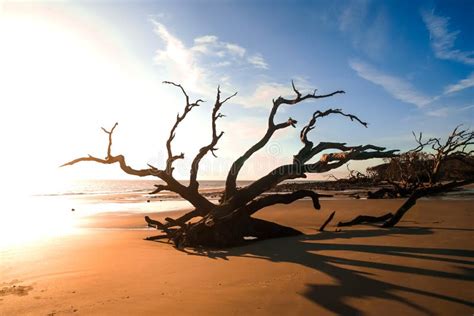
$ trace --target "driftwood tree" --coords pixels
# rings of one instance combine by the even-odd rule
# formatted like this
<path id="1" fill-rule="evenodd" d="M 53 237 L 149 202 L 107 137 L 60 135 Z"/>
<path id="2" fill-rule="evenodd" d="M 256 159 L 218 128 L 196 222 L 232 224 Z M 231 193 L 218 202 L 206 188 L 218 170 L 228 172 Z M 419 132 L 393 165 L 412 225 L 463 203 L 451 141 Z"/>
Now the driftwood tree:
<path id="1" fill-rule="evenodd" d="M 462 180 L 443 181 L 442 172 L 444 166 L 453 161 L 457 161 L 463 165 L 467 165 L 474 171 L 474 132 L 467 129 L 461 129 L 458 125 L 448 137 L 444 143 L 440 138 L 430 138 L 424 141 L 421 132 L 418 136 L 414 134 L 417 143 L 417 147 L 409 151 L 391 159 L 388 166 L 389 170 L 384 174 L 388 181 L 401 196 L 409 196 L 395 213 L 388 213 L 379 217 L 361 215 L 348 222 L 339 222 L 338 227 L 369 223 L 382 223 L 382 227 L 392 227 L 398 223 L 401 219 L 416 203 L 419 198 L 449 191 L 468 184 L 474 183 L 474 172 L 468 172 L 464 174 Z"/>
<path id="2" fill-rule="evenodd" d="M 386 163 L 378 166 L 367 168 L 368 178 L 373 179 L 374 183 L 386 183 L 390 186 L 380 188 L 374 192 L 368 191 L 368 199 L 407 197 L 411 195 L 414 191 L 425 183 L 430 182 L 430 178 L 432 173 L 433 160 L 429 154 L 415 150 L 403 153 L 396 157 L 385 159 Z"/>
<path id="3" fill-rule="evenodd" d="M 216 123 L 222 117 L 221 106 L 236 94 L 223 99 L 219 88 L 210 118 L 211 140 L 208 144 L 202 147 L 192 161 L 189 181 L 189 185 L 185 186 L 173 177 L 173 164 L 176 160 L 184 158 L 184 153 L 174 154 L 172 148 L 172 143 L 180 124 L 194 108 L 199 106 L 201 100 L 192 102 L 182 85 L 171 82 L 163 82 L 179 88 L 184 96 L 185 101 L 183 113 L 177 116 L 166 143 L 167 155 L 166 164 L 163 169 L 150 165 L 145 169 L 135 169 L 127 164 L 124 155 L 112 155 L 112 137 L 117 124 L 110 130 L 103 129 L 108 135 L 109 141 L 106 157 L 102 159 L 90 155 L 67 162 L 63 166 L 75 164 L 79 162 L 91 161 L 103 164 L 118 164 L 125 173 L 141 177 L 153 176 L 162 180 L 166 184 L 158 184 L 152 193 L 168 190 L 176 193 L 193 205 L 194 209 L 178 218 L 166 218 L 166 222 L 159 222 L 148 217 L 144 218 L 148 224 L 162 231 L 162 235 L 151 237 L 150 239 L 169 238 L 177 247 L 196 246 L 205 246 L 224 247 L 242 244 L 247 236 L 262 239 L 295 235 L 302 233 L 294 229 L 252 217 L 255 213 L 264 208 L 279 203 L 288 204 L 303 198 L 311 198 L 315 209 L 320 209 L 319 199 L 320 195 L 310 190 L 300 190 L 286 194 L 274 194 L 262 195 L 283 181 L 290 179 L 305 178 L 307 173 L 323 173 L 339 167 L 352 160 L 363 160 L 393 156 L 395 151 L 372 145 L 356 146 L 348 146 L 344 143 L 322 142 L 315 145 L 308 137 L 310 131 L 315 128 L 317 120 L 330 115 L 340 115 L 367 127 L 367 124 L 354 115 L 345 113 L 339 109 L 330 109 L 323 111 L 315 111 L 309 121 L 301 130 L 300 137 L 303 146 L 289 164 L 279 166 L 264 176 L 243 188 L 237 188 L 237 179 L 240 171 L 249 158 L 266 145 L 276 131 L 290 127 L 296 127 L 297 121 L 291 118 L 283 122 L 275 122 L 275 116 L 281 105 L 294 105 L 307 100 L 323 99 L 345 92 L 339 91 L 317 96 L 316 90 L 312 93 L 304 95 L 292 84 L 295 96 L 291 98 L 278 97 L 274 99 L 268 118 L 267 130 L 261 138 L 232 164 L 228 173 L 225 184 L 225 190 L 218 204 L 209 201 L 199 191 L 198 173 L 200 161 L 209 153 L 215 155 L 216 145 L 224 133 L 218 130 Z M 318 161 L 311 161 L 318 153 L 323 155 Z"/>

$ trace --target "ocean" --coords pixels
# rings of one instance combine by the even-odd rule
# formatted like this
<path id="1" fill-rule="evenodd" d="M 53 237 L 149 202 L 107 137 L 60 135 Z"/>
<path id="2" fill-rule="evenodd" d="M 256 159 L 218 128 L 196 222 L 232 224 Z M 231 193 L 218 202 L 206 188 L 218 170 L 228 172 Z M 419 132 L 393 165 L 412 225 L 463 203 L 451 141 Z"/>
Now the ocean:
<path id="1" fill-rule="evenodd" d="M 62 196 L 95 195 L 119 194 L 130 193 L 139 195 L 147 194 L 154 190 L 154 184 L 163 184 L 163 182 L 152 180 L 147 180 L 137 179 L 135 180 L 78 180 L 62 183 L 61 187 L 56 187 L 53 192 L 51 188 L 43 190 L 39 189 L 33 194 L 39 196 Z M 219 189 L 224 187 L 226 181 L 220 180 L 205 180 L 199 181 L 200 185 L 200 189 Z M 250 181 L 240 181 L 237 185 L 245 185 L 252 182 Z M 183 185 L 187 185 L 189 181 L 182 181 Z"/>
<path id="2" fill-rule="evenodd" d="M 154 195 L 150 195 L 158 181 L 141 180 L 102 180 L 50 181 L 41 186 L 25 186 L 23 191 L 16 190 L 4 191 L 5 197 L 0 209 L 0 250 L 27 242 L 42 240 L 49 237 L 65 236 L 72 233 L 81 231 L 81 222 L 93 216 L 121 216 L 129 214 L 157 213 L 161 212 L 192 209 L 192 205 L 188 202 L 169 192 L 163 192 Z M 224 181 L 200 181 L 200 188 L 208 198 L 217 202 L 220 192 L 224 187 Z M 474 199 L 474 187 L 469 187 L 464 190 L 432 198 L 449 199 Z M 238 186 L 248 185 L 251 181 L 239 181 Z M 143 227 L 133 229 L 146 229 L 146 225 L 143 221 Z M 334 198 L 351 198 L 346 195 Z"/>
<path id="3" fill-rule="evenodd" d="M 136 180 L 86 180 L 64 181 L 57 185 L 52 185 L 36 188 L 29 195 L 28 199 L 31 204 L 44 207 L 46 206 L 50 209 L 48 212 L 55 210 L 55 212 L 64 211 L 73 211 L 83 215 L 92 215 L 97 213 L 110 212 L 163 212 L 191 208 L 191 205 L 172 192 L 166 191 L 151 195 L 150 194 L 160 182 L 155 180 L 146 180 L 138 179 Z M 207 193 L 211 199 L 217 199 L 217 193 L 224 188 L 225 181 L 206 181 L 200 181 L 200 190 Z M 247 185 L 251 181 L 240 181 L 238 185 Z M 186 181 L 181 182 L 186 185 Z"/>
<path id="4" fill-rule="evenodd" d="M 5 197 L 0 209 L 0 249 L 50 237 L 63 236 L 80 230 L 81 222 L 92 216 L 103 214 L 109 216 L 120 216 L 132 213 L 152 213 L 191 209 L 192 205 L 188 202 L 169 192 L 163 192 L 153 195 L 149 194 L 159 182 L 151 180 L 79 180 L 53 181 L 47 178 L 43 185 L 37 185 L 25 186 L 23 191 L 12 189 L 4 192 Z M 217 200 L 217 192 L 224 188 L 224 181 L 200 181 L 200 189 L 208 193 L 215 192 L 209 197 Z M 250 181 L 240 181 L 238 186 L 246 185 Z M 144 221 L 142 230 L 147 227 Z"/>
<path id="5" fill-rule="evenodd" d="M 184 200 L 174 193 L 166 191 L 151 195 L 155 184 L 163 184 L 155 180 L 133 179 L 135 180 L 84 180 L 66 181 L 45 187 L 36 188 L 30 195 L 29 199 L 31 204 L 48 208 L 57 212 L 64 211 L 73 211 L 85 215 L 107 212 L 135 212 L 140 213 L 161 212 L 190 209 L 192 207 L 190 203 Z M 200 185 L 200 190 L 209 200 L 217 201 L 220 193 L 225 188 L 225 180 L 201 180 Z M 432 198 L 457 199 L 473 198 L 473 190 L 471 187 L 460 192 L 458 191 Z M 237 186 L 246 186 L 253 181 L 238 181 Z M 344 195 L 339 195 L 334 198 L 351 198 L 347 195 L 352 191 L 346 190 Z M 183 185 L 188 185 L 187 181 L 182 181 Z"/>

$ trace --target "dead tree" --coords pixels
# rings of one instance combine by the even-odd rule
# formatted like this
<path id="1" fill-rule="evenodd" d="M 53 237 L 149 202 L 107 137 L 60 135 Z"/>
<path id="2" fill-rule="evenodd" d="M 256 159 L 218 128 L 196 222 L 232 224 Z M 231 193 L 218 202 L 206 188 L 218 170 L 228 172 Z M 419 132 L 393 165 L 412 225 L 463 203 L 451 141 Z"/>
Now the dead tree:
<path id="1" fill-rule="evenodd" d="M 289 164 L 279 166 L 261 178 L 242 188 L 237 187 L 237 180 L 240 170 L 251 156 L 265 146 L 276 131 L 290 127 L 296 127 L 297 121 L 291 118 L 283 122 L 275 122 L 275 115 L 281 105 L 294 105 L 306 100 L 324 99 L 345 92 L 339 91 L 317 96 L 316 90 L 312 93 L 304 95 L 292 84 L 295 96 L 291 98 L 277 97 L 274 101 L 268 117 L 267 130 L 261 138 L 233 163 L 227 175 L 224 192 L 218 204 L 211 202 L 200 193 L 197 178 L 200 163 L 202 158 L 209 153 L 215 155 L 216 145 L 224 133 L 218 131 L 216 123 L 223 115 L 220 110 L 223 104 L 232 98 L 235 94 L 223 99 L 219 87 L 210 120 L 211 132 L 211 141 L 200 149 L 191 164 L 189 185 L 185 186 L 173 177 L 173 164 L 176 160 L 185 158 L 183 153 L 177 155 L 172 152 L 172 143 L 179 125 L 191 110 L 198 106 L 202 100 L 192 102 L 182 85 L 171 82 L 164 82 L 180 89 L 185 98 L 184 111 L 177 116 L 166 143 L 167 157 L 165 167 L 161 169 L 151 165 L 144 169 L 135 169 L 127 164 L 124 155 L 112 155 L 112 135 L 117 124 L 109 131 L 104 129 L 110 138 L 105 159 L 90 156 L 78 158 L 62 165 L 73 165 L 79 162 L 91 161 L 103 164 L 119 164 L 121 169 L 128 174 L 141 177 L 153 176 L 162 180 L 166 184 L 158 184 L 152 193 L 168 190 L 174 192 L 192 204 L 195 209 L 175 219 L 167 218 L 163 223 L 146 216 L 145 221 L 164 233 L 151 239 L 168 238 L 179 248 L 190 246 L 226 247 L 242 244 L 247 236 L 262 239 L 302 234 L 295 229 L 252 217 L 255 213 L 264 208 L 276 204 L 288 204 L 303 198 L 311 198 L 315 209 L 320 209 L 319 194 L 310 190 L 299 190 L 291 193 L 262 195 L 283 181 L 290 179 L 305 178 L 307 173 L 323 173 L 339 167 L 352 160 L 363 160 L 393 156 L 396 151 L 372 145 L 356 146 L 348 146 L 344 143 L 322 142 L 315 145 L 308 138 L 309 132 L 315 128 L 317 120 L 330 115 L 340 115 L 367 127 L 367 124 L 354 115 L 345 113 L 339 109 L 330 109 L 323 111 L 315 111 L 308 123 L 301 129 L 300 136 L 303 146 Z M 326 151 L 332 151 L 322 155 L 318 161 L 311 161 L 313 157 Z"/>
<path id="2" fill-rule="evenodd" d="M 474 144 L 474 132 L 467 129 L 460 130 L 460 126 L 457 126 L 443 144 L 440 138 L 433 138 L 423 141 L 421 132 L 418 136 L 414 134 L 418 146 L 414 149 L 407 152 L 395 158 L 391 158 L 390 167 L 396 169 L 396 176 L 392 175 L 395 171 L 391 170 L 388 175 L 388 181 L 394 186 L 396 191 L 403 193 L 409 193 L 408 198 L 395 213 L 388 213 L 379 217 L 361 215 L 350 221 L 346 222 L 339 222 L 338 227 L 369 223 L 382 223 L 382 227 L 392 227 L 398 223 L 401 219 L 416 203 L 419 198 L 432 195 L 443 193 L 468 184 L 474 183 L 474 172 L 465 173 L 463 180 L 446 181 L 442 181 L 441 172 L 443 167 L 450 161 L 456 160 L 464 164 L 474 168 L 473 158 L 474 154 L 472 147 Z M 429 152 L 423 151 L 428 147 Z"/>

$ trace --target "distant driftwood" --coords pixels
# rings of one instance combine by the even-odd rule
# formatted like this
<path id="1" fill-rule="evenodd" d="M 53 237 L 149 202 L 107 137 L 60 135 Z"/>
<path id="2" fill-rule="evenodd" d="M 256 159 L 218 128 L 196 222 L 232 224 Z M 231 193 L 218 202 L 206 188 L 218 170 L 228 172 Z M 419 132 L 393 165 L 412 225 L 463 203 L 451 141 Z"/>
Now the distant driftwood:
<path id="1" fill-rule="evenodd" d="M 419 198 L 449 191 L 468 184 L 474 183 L 474 161 L 473 156 L 474 132 L 467 129 L 461 129 L 458 125 L 443 143 L 440 138 L 431 138 L 427 140 L 423 140 L 421 132 L 418 136 L 414 134 L 418 146 L 408 152 L 391 159 L 389 169 L 385 176 L 387 181 L 392 185 L 391 189 L 381 189 L 373 194 L 373 198 L 382 197 L 389 194 L 396 197 L 407 196 L 407 200 L 394 213 L 390 213 L 377 217 L 362 215 L 348 222 L 339 222 L 338 227 L 369 223 L 382 223 L 382 227 L 394 227 L 401 219 L 416 203 Z M 465 166 L 464 179 L 446 181 L 442 176 L 442 169 L 449 163 L 455 161 Z M 431 151 L 423 152 L 428 147 Z"/>

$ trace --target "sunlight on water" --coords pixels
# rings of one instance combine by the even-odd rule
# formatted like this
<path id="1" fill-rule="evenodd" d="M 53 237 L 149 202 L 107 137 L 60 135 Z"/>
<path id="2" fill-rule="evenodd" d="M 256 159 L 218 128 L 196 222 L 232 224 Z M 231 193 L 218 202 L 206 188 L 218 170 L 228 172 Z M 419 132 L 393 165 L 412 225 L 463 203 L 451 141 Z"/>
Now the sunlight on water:
<path id="1" fill-rule="evenodd" d="M 148 213 L 189 209 L 191 206 L 187 201 L 171 199 L 171 200 L 158 196 L 149 197 L 148 193 L 154 182 L 146 181 L 110 180 L 71 181 L 67 179 L 56 178 L 40 183 L 31 182 L 26 187 L 23 181 L 13 182 L 6 188 L 2 188 L 6 198 L 0 211 L 0 250 L 20 247 L 27 244 L 42 242 L 50 239 L 77 233 L 86 225 L 94 220 L 94 215 L 102 213 L 117 213 L 109 216 L 117 216 L 121 213 Z M 21 192 L 16 188 L 22 188 Z"/>
<path id="2" fill-rule="evenodd" d="M 76 217 L 71 211 L 67 212 L 67 201 L 63 199 L 44 199 L 26 196 L 18 196 L 10 196 L 4 205 L 4 209 L 0 213 L 0 249 L 20 246 L 26 243 L 39 242 L 52 237 L 56 237 L 74 233 L 76 230 Z"/>

